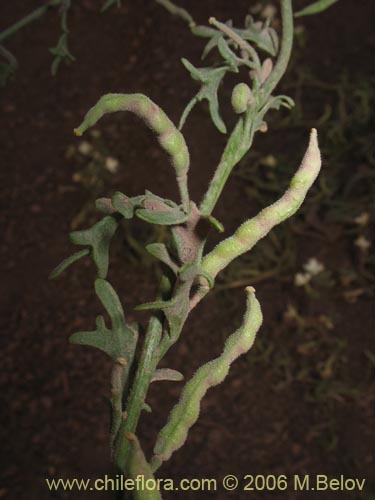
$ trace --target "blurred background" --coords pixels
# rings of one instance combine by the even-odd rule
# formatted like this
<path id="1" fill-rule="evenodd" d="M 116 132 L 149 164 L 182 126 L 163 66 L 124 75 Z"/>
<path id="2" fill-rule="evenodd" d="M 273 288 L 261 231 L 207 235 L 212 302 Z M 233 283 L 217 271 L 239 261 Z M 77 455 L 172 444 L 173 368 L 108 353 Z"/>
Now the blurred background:
<path id="1" fill-rule="evenodd" d="M 268 114 L 269 133 L 257 135 L 252 149 L 231 176 L 215 212 L 229 236 L 241 222 L 280 197 L 301 160 L 311 127 L 317 127 L 323 158 L 323 171 L 299 212 L 219 276 L 217 287 L 193 312 L 179 341 L 167 356 L 167 365 L 183 372 L 187 380 L 199 366 L 221 352 L 226 337 L 239 326 L 243 314 L 245 285 L 255 285 L 265 318 L 253 350 L 235 362 L 225 383 L 207 392 L 197 424 L 191 429 L 187 443 L 159 470 L 159 478 L 221 478 L 227 474 L 305 474 L 367 478 L 365 492 L 257 492 L 255 498 L 306 499 L 374 499 L 374 368 L 373 233 L 374 149 L 373 1 L 341 0 L 323 14 L 296 21 L 293 57 L 278 91 L 295 99 L 295 109 Z M 1 383 L 2 404 L 0 436 L 2 452 L 0 498 L 12 499 L 27 498 L 105 498 L 105 492 L 48 492 L 45 477 L 96 478 L 110 471 L 108 444 L 110 363 L 100 351 L 68 344 L 68 336 L 77 330 L 90 330 L 101 307 L 93 291 L 94 268 L 89 261 L 81 261 L 52 283 L 47 277 L 56 264 L 75 251 L 68 239 L 68 232 L 89 226 L 98 219 L 93 201 L 119 189 L 131 197 L 148 190 L 173 200 L 176 194 L 168 160 L 152 133 L 135 116 L 118 114 L 107 117 L 82 138 L 75 138 L 71 131 L 104 92 L 143 92 L 161 106 L 176 123 L 197 88 L 180 61 L 183 56 L 199 67 L 204 40 L 194 37 L 185 24 L 151 0 L 124 1 L 99 14 L 100 2 L 82 0 L 73 3 L 69 12 L 69 49 L 77 61 L 59 66 L 56 78 L 51 75 L 52 54 L 48 50 L 59 39 L 60 27 L 56 11 L 51 11 L 10 38 L 6 47 L 18 57 L 19 69 L 0 91 L 1 217 L 2 298 L 1 303 Z M 132 311 L 133 306 L 153 299 L 158 264 L 142 249 L 146 243 L 164 238 L 161 230 L 138 221 L 125 222 L 113 245 L 109 280 L 118 291 L 128 317 L 144 323 L 148 316 Z M 200 201 L 227 139 L 213 127 L 205 103 L 198 104 L 183 127 L 192 158 L 190 181 L 191 198 Z M 147 400 L 154 412 L 143 415 L 138 434 L 148 454 L 180 391 L 180 383 L 163 382 L 152 386 Z M 241 26 L 251 7 L 261 15 L 266 2 L 211 0 L 192 2 L 180 0 L 198 23 L 206 24 L 209 16 Z M 0 32 L 40 5 L 34 0 L 0 4 Z M 249 492 L 165 493 L 164 498 L 252 498 Z M 220 92 L 221 111 L 227 124 L 233 125 L 229 96 L 236 78 L 226 80 Z M 297 8 L 311 2 L 295 1 Z"/>

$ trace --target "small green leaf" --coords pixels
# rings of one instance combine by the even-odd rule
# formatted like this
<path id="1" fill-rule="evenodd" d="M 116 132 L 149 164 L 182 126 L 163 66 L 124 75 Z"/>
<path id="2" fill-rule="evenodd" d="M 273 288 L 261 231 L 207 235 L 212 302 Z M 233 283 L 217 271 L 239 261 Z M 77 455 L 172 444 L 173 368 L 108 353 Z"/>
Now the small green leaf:
<path id="1" fill-rule="evenodd" d="M 99 277 L 104 278 L 106 277 L 108 271 L 109 257 L 109 248 L 110 242 L 118 226 L 118 220 L 112 215 L 108 215 L 89 229 L 70 233 L 70 238 L 73 243 L 79 245 L 92 246 L 92 253 L 95 264 L 97 265 Z"/>
<path id="2" fill-rule="evenodd" d="M 150 405 L 145 402 L 144 402 L 142 406 L 142 410 L 146 411 L 148 413 L 152 413 L 152 409 Z"/>
<path id="3" fill-rule="evenodd" d="M 84 249 L 82 250 L 77 252 L 72 255 L 64 260 L 57 266 L 55 268 L 49 275 L 49 279 L 54 279 L 59 276 L 62 272 L 72 264 L 77 261 L 81 258 L 90 254 L 90 250 L 88 249 Z"/>
<path id="4" fill-rule="evenodd" d="M 250 41 L 256 44 L 258 48 L 271 55 L 272 57 L 277 55 L 279 43 L 277 34 L 275 30 L 266 24 L 262 24 L 258 22 L 254 22 L 254 19 L 250 15 L 246 17 L 245 29 L 239 29 L 233 28 L 233 31 L 242 38 L 247 41 Z"/>
<path id="5" fill-rule="evenodd" d="M 147 222 L 152 224 L 163 225 L 177 225 L 186 222 L 189 217 L 189 214 L 187 214 L 178 208 L 167 211 L 161 211 L 145 209 L 137 209 L 135 213 L 137 217 Z"/>
<path id="6" fill-rule="evenodd" d="M 189 103 L 182 114 L 179 125 L 179 129 L 182 128 L 188 115 L 196 102 L 206 99 L 209 105 L 209 109 L 212 121 L 220 132 L 226 133 L 226 127 L 219 113 L 219 108 L 217 92 L 220 84 L 225 75 L 229 71 L 234 72 L 235 70 L 230 66 L 226 66 L 218 68 L 195 68 L 190 62 L 183 58 L 182 62 L 193 78 L 201 83 L 201 87 L 197 94 Z"/>
<path id="7" fill-rule="evenodd" d="M 172 260 L 167 249 L 166 245 L 162 243 L 153 243 L 146 246 L 146 250 L 153 256 L 161 261 L 165 264 L 170 268 L 171 268 L 174 273 L 176 273 L 178 269 L 178 267 Z"/>
<path id="8" fill-rule="evenodd" d="M 219 233 L 223 233 L 224 232 L 224 228 L 223 224 L 214 217 L 215 216 L 209 215 L 206 219 Z"/>
<path id="9" fill-rule="evenodd" d="M 152 310 L 163 310 L 171 307 L 174 305 L 174 301 L 170 300 L 172 301 L 158 301 L 150 302 L 138 305 L 134 309 L 139 311 Z"/>
<path id="10" fill-rule="evenodd" d="M 163 368 L 155 370 L 155 371 L 152 377 L 151 382 L 160 381 L 182 381 L 184 378 L 183 374 L 173 369 Z"/>
<path id="11" fill-rule="evenodd" d="M 134 358 L 135 348 L 138 336 L 138 328 L 136 324 L 128 324 L 125 319 L 124 312 L 121 303 L 117 294 L 109 282 L 103 279 L 97 279 L 95 282 L 95 290 L 97 295 L 108 314 L 111 320 L 111 329 L 107 329 L 103 316 L 98 316 L 96 322 L 96 330 L 92 331 L 77 332 L 70 337 L 71 343 L 91 346 L 101 350 L 107 354 L 115 361 L 122 359 L 125 361 L 126 370 L 124 370 L 125 375 L 129 372 L 130 366 Z"/>
<path id="12" fill-rule="evenodd" d="M 95 201 L 95 205 L 97 210 L 107 215 L 108 215 L 112 214 L 116 212 L 116 210 L 113 206 L 110 198 L 108 198 L 102 197 L 104 198 L 100 198 Z"/>
<path id="13" fill-rule="evenodd" d="M 131 199 L 124 194 L 120 192 L 115 192 L 112 198 L 112 204 L 115 209 L 126 219 L 131 219 L 134 214 L 134 204 Z"/>
<path id="14" fill-rule="evenodd" d="M 238 68 L 239 62 L 237 57 L 235 53 L 229 48 L 228 44 L 225 40 L 224 37 L 220 37 L 218 41 L 218 49 L 220 53 L 223 58 L 228 64 L 232 70 L 233 72 L 238 73 Z"/>
<path id="15" fill-rule="evenodd" d="M 324 11 L 330 7 L 332 5 L 338 1 L 339 0 L 319 0 L 317 1 L 294 14 L 294 17 L 298 18 L 300 17 L 317 14 Z"/>

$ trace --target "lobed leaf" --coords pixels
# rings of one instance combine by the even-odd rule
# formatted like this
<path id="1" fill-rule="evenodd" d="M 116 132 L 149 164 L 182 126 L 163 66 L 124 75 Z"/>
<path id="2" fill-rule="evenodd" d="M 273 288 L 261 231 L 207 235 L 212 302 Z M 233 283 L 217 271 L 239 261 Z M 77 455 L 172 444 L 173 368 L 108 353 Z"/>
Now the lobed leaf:
<path id="1" fill-rule="evenodd" d="M 108 215 L 89 229 L 85 230 L 70 232 L 70 238 L 73 244 L 89 246 L 92 248 L 92 256 L 98 270 L 98 274 L 100 278 L 105 278 L 108 272 L 109 258 L 109 248 L 110 242 L 118 226 L 118 221 L 116 217 L 112 215 Z"/>
<path id="2" fill-rule="evenodd" d="M 226 127 L 219 113 L 219 108 L 217 92 L 220 84 L 225 75 L 229 71 L 234 71 L 231 66 L 227 66 L 216 68 L 196 68 L 187 60 L 183 58 L 182 62 L 186 68 L 191 73 L 192 78 L 200 82 L 201 88 L 195 96 L 189 103 L 182 114 L 179 125 L 179 129 L 182 128 L 188 115 L 193 107 L 198 101 L 207 100 L 209 105 L 209 111 L 213 122 L 219 131 L 226 134 Z"/>
<path id="3" fill-rule="evenodd" d="M 108 314 L 111 320 L 111 329 L 107 328 L 103 316 L 98 316 L 96 322 L 96 329 L 92 331 L 86 331 L 74 333 L 70 338 L 71 343 L 91 346 L 101 350 L 107 354 L 115 361 L 119 359 L 124 359 L 127 367 L 126 373 L 130 369 L 134 356 L 136 344 L 138 337 L 138 330 L 136 324 L 127 324 L 121 303 L 117 294 L 109 282 L 100 278 L 95 281 L 95 290 L 97 295 Z"/>

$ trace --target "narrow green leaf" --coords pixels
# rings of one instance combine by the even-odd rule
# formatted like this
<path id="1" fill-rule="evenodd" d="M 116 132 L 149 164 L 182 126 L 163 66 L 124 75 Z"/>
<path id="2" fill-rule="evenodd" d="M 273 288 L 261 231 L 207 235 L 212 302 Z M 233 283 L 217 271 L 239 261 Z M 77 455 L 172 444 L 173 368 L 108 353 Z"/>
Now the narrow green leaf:
<path id="1" fill-rule="evenodd" d="M 175 273 L 177 272 L 178 268 L 178 267 L 173 261 L 170 256 L 168 251 L 166 245 L 162 243 L 153 243 L 146 246 L 146 250 L 153 256 L 161 261 L 169 267 Z"/>
<path id="2" fill-rule="evenodd" d="M 155 302 L 150 302 L 138 305 L 134 309 L 139 311 L 152 310 L 163 310 L 171 307 L 174 305 L 174 301 L 153 301 Z"/>
<path id="3" fill-rule="evenodd" d="M 90 249 L 87 249 L 87 248 L 82 250 L 75 253 L 61 262 L 49 275 L 49 279 L 54 279 L 59 276 L 62 272 L 72 264 L 77 261 L 81 258 L 90 254 Z"/>
<path id="4" fill-rule="evenodd" d="M 172 209 L 169 211 L 162 211 L 143 209 L 137 209 L 135 213 L 137 217 L 147 222 L 152 224 L 163 225 L 177 225 L 186 222 L 190 215 L 177 208 L 178 209 Z"/>
<path id="5" fill-rule="evenodd" d="M 218 49 L 220 53 L 223 58 L 229 65 L 233 71 L 233 72 L 238 73 L 238 66 L 239 64 L 238 59 L 235 53 L 229 48 L 228 44 L 222 36 L 218 41 Z"/>
<path id="6" fill-rule="evenodd" d="M 298 18 L 300 17 L 317 14 L 324 11 L 330 7 L 332 5 L 338 1 L 339 0 L 319 0 L 317 1 L 294 14 L 294 17 Z"/>
<path id="7" fill-rule="evenodd" d="M 95 280 L 95 290 L 97 295 L 107 312 L 110 317 L 112 324 L 113 330 L 119 330 L 125 328 L 125 318 L 123 308 L 120 301 L 118 296 L 114 289 L 108 281 L 99 278 Z"/>
<path id="8" fill-rule="evenodd" d="M 214 217 L 215 216 L 209 215 L 206 219 L 219 233 L 223 233 L 224 232 L 224 228 L 223 224 Z"/>
<path id="9" fill-rule="evenodd" d="M 152 377 L 151 382 L 160 381 L 182 381 L 184 378 L 183 374 L 173 369 L 163 368 L 155 370 L 155 371 Z"/>

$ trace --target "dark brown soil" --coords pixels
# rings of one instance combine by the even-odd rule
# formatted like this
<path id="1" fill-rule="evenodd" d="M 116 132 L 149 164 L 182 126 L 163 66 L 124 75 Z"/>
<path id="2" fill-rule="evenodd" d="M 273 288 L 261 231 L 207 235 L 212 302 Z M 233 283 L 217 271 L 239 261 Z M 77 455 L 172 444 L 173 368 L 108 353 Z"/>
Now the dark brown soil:
<path id="1" fill-rule="evenodd" d="M 80 262 L 54 283 L 47 279 L 52 268 L 73 251 L 67 237 L 72 219 L 93 198 L 90 192 L 72 179 L 78 168 L 74 161 L 65 159 L 67 148 L 78 143 L 71 133 L 89 107 L 105 92 L 142 92 L 149 95 L 176 121 L 196 88 L 179 61 L 182 56 L 198 65 L 202 45 L 179 20 L 171 17 L 156 3 L 148 0 L 123 1 L 123 6 L 99 16 L 95 1 L 83 0 L 72 7 L 70 19 L 70 48 L 78 61 L 61 69 L 55 79 L 49 73 L 51 58 L 47 48 L 55 44 L 59 29 L 53 13 L 24 29 L 6 44 L 19 58 L 20 68 L 14 80 L 1 90 L 0 111 L 2 233 L 1 370 L 2 417 L 0 435 L 2 453 L 0 499 L 105 498 L 104 492 L 49 492 L 44 478 L 96 478 L 110 472 L 108 444 L 108 404 L 110 364 L 101 353 L 68 344 L 68 336 L 75 331 L 91 328 L 100 307 L 92 290 L 94 269 Z M 187 442 L 158 473 L 162 478 L 222 478 L 228 474 L 288 475 L 291 486 L 293 474 L 325 474 L 332 477 L 366 478 L 366 493 L 336 492 L 298 492 L 289 487 L 286 491 L 229 493 L 219 486 L 217 492 L 167 492 L 164 498 L 179 499 L 211 498 L 370 499 L 375 488 L 373 461 L 373 367 L 366 353 L 373 351 L 374 303 L 366 293 L 351 305 L 333 288 L 319 301 L 309 301 L 292 281 L 271 279 L 256 285 L 265 318 L 256 352 L 237 360 L 224 384 L 207 392 L 198 423 L 192 428 Z M 373 58 L 374 38 L 371 34 L 372 1 L 342 1 L 320 16 L 303 21 L 310 40 L 303 53 L 303 63 L 318 77 L 330 83 L 340 71 L 368 73 Z M 145 189 L 173 199 L 175 194 L 168 161 L 151 133 L 132 115 L 105 118 L 100 126 L 105 146 L 123 165 L 117 174 L 104 179 L 99 197 L 120 189 L 128 195 L 142 194 Z M 220 352 L 225 338 L 240 322 L 244 300 L 241 288 L 207 297 L 188 321 L 181 342 L 167 355 L 168 366 L 181 370 L 187 380 L 201 364 Z M 190 187 L 192 198 L 199 201 L 226 141 L 211 125 L 204 106 L 198 106 L 186 123 L 186 135 L 192 158 Z M 146 318 L 131 311 L 132 307 L 154 297 L 154 269 L 122 258 L 119 242 L 110 276 L 130 317 Z M 138 434 L 148 453 L 181 387 L 167 382 L 152 387 L 148 399 L 153 414 L 144 414 Z M 311 360 L 302 356 L 304 339 L 292 323 L 284 320 L 289 303 L 298 303 L 303 317 L 334 317 L 334 328 L 321 333 L 325 351 L 315 351 Z M 228 234 L 244 219 L 248 204 L 239 177 L 230 179 L 215 214 L 224 223 Z M 231 18 L 239 25 L 247 12 L 248 0 L 194 2 L 190 9 L 196 19 L 203 23 L 213 13 L 219 19 Z M 339 367 L 326 383 L 313 368 L 306 383 L 301 374 L 305 365 L 317 367 L 338 339 L 346 345 Z M 295 265 L 313 256 L 311 249 L 331 255 L 332 260 L 345 258 L 346 246 L 301 238 Z M 33 0 L 1 3 L 0 28 L 5 28 L 40 3 Z M 282 149 L 287 131 L 277 133 L 276 151 Z"/>

